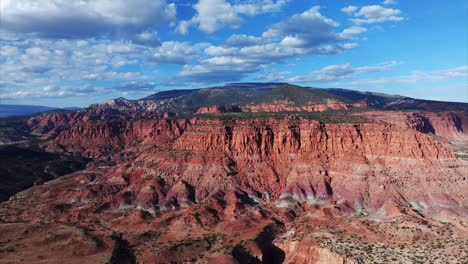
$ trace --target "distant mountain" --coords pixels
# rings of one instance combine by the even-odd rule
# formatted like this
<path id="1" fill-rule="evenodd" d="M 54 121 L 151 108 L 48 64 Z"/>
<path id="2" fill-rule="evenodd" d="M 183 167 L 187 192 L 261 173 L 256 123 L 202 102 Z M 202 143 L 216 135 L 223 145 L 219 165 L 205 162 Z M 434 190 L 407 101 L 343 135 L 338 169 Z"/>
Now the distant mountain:
<path id="1" fill-rule="evenodd" d="M 290 102 L 295 105 L 316 104 L 326 104 L 328 100 L 334 100 L 344 102 L 346 103 L 351 101 L 344 97 L 333 94 L 321 89 L 307 88 L 289 84 L 281 84 L 270 91 L 260 96 L 254 100 L 254 103 L 272 103 L 280 101 L 286 101 Z"/>
<path id="2" fill-rule="evenodd" d="M 419 99 L 397 95 L 392 95 L 380 93 L 366 92 L 336 88 L 323 88 L 303 87 L 282 83 L 228 83 L 227 85 L 205 88 L 162 91 L 138 100 L 130 100 L 119 98 L 100 104 L 91 106 L 123 110 L 156 111 L 166 112 L 193 113 L 202 107 L 215 106 L 244 106 L 249 105 L 286 103 L 290 106 L 326 105 L 329 101 L 345 104 L 365 103 L 369 107 L 377 109 L 398 110 L 456 111 L 468 110 L 468 103 L 444 102 Z"/>
<path id="3" fill-rule="evenodd" d="M 6 117 L 17 116 L 24 116 L 32 114 L 50 111 L 55 110 L 76 110 L 80 108 L 76 107 L 69 107 L 61 108 L 44 106 L 28 105 L 18 105 L 0 104 L 0 118 Z"/>
<path id="4" fill-rule="evenodd" d="M 459 102 L 447 102 L 419 99 L 397 95 L 392 95 L 380 93 L 366 92 L 337 88 L 322 88 L 304 87 L 283 83 L 229 83 L 223 86 L 193 89 L 185 89 L 162 91 L 140 99 L 132 100 L 121 98 L 113 99 L 100 104 L 91 105 L 90 108 L 109 109 L 124 111 L 152 111 L 186 113 L 194 113 L 202 107 L 216 106 L 250 106 L 258 104 L 271 104 L 286 103 L 290 106 L 295 106 L 294 110 L 300 110 L 297 106 L 326 105 L 331 101 L 336 103 L 349 104 L 363 103 L 374 109 L 399 110 L 453 111 L 463 111 L 468 109 L 468 104 Z M 42 106 L 20 105 L 0 105 L 0 117 L 21 116 L 54 110 L 74 110 L 79 109 L 74 107 L 66 108 L 57 108 Z"/>
<path id="5" fill-rule="evenodd" d="M 372 107 L 380 109 L 397 110 L 417 110 L 440 111 L 451 111 L 468 110 L 468 104 L 460 102 L 449 102 L 419 99 L 397 95 L 391 95 L 382 93 L 366 92 L 337 88 L 322 89 L 329 93 L 346 98 L 353 101 L 358 101 L 360 100 L 365 101 Z"/>

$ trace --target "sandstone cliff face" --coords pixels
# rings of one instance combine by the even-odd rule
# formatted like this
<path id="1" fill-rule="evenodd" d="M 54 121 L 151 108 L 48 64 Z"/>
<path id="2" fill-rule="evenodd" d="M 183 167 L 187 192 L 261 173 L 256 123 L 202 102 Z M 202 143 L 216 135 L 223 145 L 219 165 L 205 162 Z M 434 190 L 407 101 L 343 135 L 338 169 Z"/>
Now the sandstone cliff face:
<path id="1" fill-rule="evenodd" d="M 245 202 L 254 203 L 270 198 L 278 208 L 290 208 L 295 206 L 333 204 L 343 210 L 356 211 L 369 210 L 381 218 L 392 213 L 386 209 L 388 204 L 403 204 L 421 211 L 439 211 L 447 208 L 466 214 L 464 197 L 467 193 L 460 184 L 467 169 L 466 164 L 456 161 L 453 153 L 430 136 L 416 131 L 415 128 L 422 129 L 422 124 L 412 121 L 413 127 L 405 128 L 395 125 L 370 123 L 358 124 L 326 124 L 316 121 L 294 118 L 283 120 L 270 119 L 262 120 L 230 121 L 193 119 L 176 121 L 167 119 L 132 121 L 118 120 L 107 122 L 88 122 L 60 132 L 51 148 L 93 157 L 127 152 L 135 148 L 140 149 L 136 158 L 123 172 L 110 172 L 98 177 L 102 185 L 101 190 L 109 195 L 117 193 L 125 193 L 125 189 L 144 190 L 140 192 L 132 191 L 124 202 L 128 205 L 159 211 L 171 210 L 175 208 L 191 206 L 212 197 L 232 201 L 231 205 L 223 208 L 224 212 L 241 213 Z M 413 186 L 422 184 L 429 188 L 422 190 Z M 453 193 L 449 192 L 450 187 L 460 191 Z M 447 189 L 439 187 L 441 183 L 446 184 Z M 122 175 L 127 175 L 128 180 L 121 179 Z M 156 181 L 147 181 L 148 176 Z M 115 182 L 116 177 L 122 180 Z M 162 148 L 158 151 L 154 146 Z"/>
<path id="2" fill-rule="evenodd" d="M 77 125 L 87 125 L 87 123 L 100 121 L 105 122 L 116 120 L 155 119 L 166 118 L 173 114 L 150 111 L 146 112 L 122 111 L 115 109 L 97 106 L 95 107 L 91 107 L 87 109 L 82 109 L 75 111 L 43 114 L 35 117 L 30 118 L 25 121 L 27 126 L 31 129 L 32 133 L 50 139 L 54 138 L 61 132 Z"/>
<path id="3" fill-rule="evenodd" d="M 402 127 L 407 127 L 424 133 L 428 133 L 436 135 L 451 141 L 464 141 L 468 142 L 468 114 L 464 112 L 440 112 L 436 113 L 426 112 L 379 112 L 371 112 L 364 114 L 368 117 L 375 120 L 382 121 Z"/>
<path id="4" fill-rule="evenodd" d="M 128 199 L 123 199 L 129 205 L 161 211 L 190 206 L 215 196 L 222 200 L 232 200 L 230 209 L 223 210 L 238 213 L 242 212 L 243 203 L 235 200 L 256 202 L 270 198 L 278 208 L 290 208 L 295 206 L 332 204 L 344 210 L 355 211 L 369 210 L 381 218 L 392 213 L 387 208 L 388 204 L 400 204 L 411 206 L 420 211 L 440 211 L 447 207 L 465 215 L 465 191 L 460 184 L 467 171 L 466 164 L 456 160 L 453 152 L 427 134 L 433 131 L 448 136 L 462 134 L 464 126 L 457 115 L 437 116 L 426 116 L 416 113 L 396 114 L 391 120 L 395 125 L 374 123 L 352 124 L 328 124 L 299 118 L 232 121 L 194 119 L 190 120 L 150 119 L 135 120 L 130 116 L 112 121 L 96 121 L 93 115 L 80 116 L 54 115 L 46 122 L 58 123 L 67 121 L 73 126 L 60 132 L 49 149 L 78 153 L 90 157 L 101 157 L 115 154 L 121 156 L 133 150 L 137 155 L 126 170 L 116 175 L 126 174 L 129 179 L 116 184 L 113 177 L 100 176 L 104 193 L 112 194 L 125 192 L 125 188 L 144 192 L 130 192 Z M 370 118 L 382 121 L 380 113 L 369 113 Z M 421 190 L 413 186 L 422 184 L 429 188 Z M 157 182 L 145 181 L 148 177 L 154 178 Z M 447 189 L 453 188 L 460 191 L 452 193 Z M 83 122 L 78 116 L 88 121 Z"/>
<path id="5" fill-rule="evenodd" d="M 199 108 L 196 112 L 196 114 L 216 114 L 232 112 L 241 112 L 241 108 L 237 106 L 225 106 L 213 105 L 215 106 L 211 106 L 203 107 Z"/>
<path id="6" fill-rule="evenodd" d="M 328 249 L 322 248 L 318 245 L 312 241 L 285 241 L 278 246 L 284 250 L 287 257 L 283 263 L 306 264 L 310 263 L 325 264 L 333 263 L 340 264 L 358 264 L 359 262 L 347 258 L 336 253 L 332 252 Z"/>
<path id="7" fill-rule="evenodd" d="M 328 109 L 338 110 L 341 109 L 347 110 L 353 108 L 364 108 L 369 105 L 364 101 L 351 104 L 341 102 L 332 100 L 330 100 L 325 104 L 311 104 L 307 105 L 295 106 L 289 102 L 285 101 L 266 104 L 253 104 L 247 105 L 242 107 L 242 111 L 249 112 L 285 112 L 283 111 L 292 112 L 298 112 L 302 111 L 311 112 L 322 112 Z"/>
<path id="8" fill-rule="evenodd" d="M 402 158 L 427 159 L 453 158 L 453 154 L 441 144 L 433 140 L 429 136 L 409 130 L 398 130 L 394 126 L 375 124 L 324 124 L 320 122 L 296 119 L 282 121 L 270 120 L 265 123 L 256 121 L 235 122 L 231 124 L 225 124 L 220 121 L 199 121 L 197 125 L 179 138 L 174 144 L 174 149 L 183 150 L 208 151 L 228 151 L 234 156 L 247 156 L 258 155 L 262 157 L 266 157 L 293 154 L 305 154 L 313 156 L 325 155 L 330 157 L 352 155 L 397 157 Z"/>
<path id="9" fill-rule="evenodd" d="M 429 136 L 407 129 L 398 129 L 394 126 L 375 124 L 324 124 L 320 122 L 294 119 L 285 121 L 270 120 L 265 123 L 254 121 L 237 122 L 233 124 L 225 124 L 219 121 L 199 122 L 177 139 L 173 146 L 175 150 L 189 151 L 204 156 L 202 167 L 222 163 L 223 170 L 212 170 L 226 177 L 224 184 L 249 186 L 262 196 L 267 193 L 278 199 L 277 206 L 282 207 L 294 206 L 299 203 L 320 204 L 332 201 L 340 206 L 361 210 L 364 207 L 379 208 L 387 203 L 423 203 L 425 208 L 435 201 L 447 201 L 454 197 L 452 206 L 458 208 L 466 191 L 443 198 L 446 193 L 436 186 L 447 177 L 447 171 L 441 167 L 451 166 L 447 163 L 455 158 L 452 152 Z M 199 175 L 193 180 L 194 175 L 187 175 L 186 180 L 197 186 L 215 186 L 205 168 L 204 176 Z M 466 169 L 466 164 L 449 176 L 453 181 L 461 182 Z M 415 189 L 406 181 L 411 178 L 412 183 L 425 184 L 431 188 L 423 191 Z M 227 161 L 206 161 L 221 156 L 228 157 Z M 445 176 L 435 176 L 434 170 Z M 227 177 L 231 173 L 237 177 Z M 186 160 L 189 165 L 194 161 Z M 433 190 L 432 195 L 426 195 Z"/>
<path id="10" fill-rule="evenodd" d="M 166 119 L 160 119 L 158 120 L 124 121 L 119 120 L 107 122 L 88 122 L 74 126 L 67 130 L 60 132 L 54 141 L 55 147 L 62 148 L 70 152 L 75 152 L 91 156 L 107 153 L 112 153 L 130 147 L 134 147 L 140 145 L 162 145 L 180 136 L 190 125 L 190 121 L 186 120 L 182 120 L 178 122 Z"/>

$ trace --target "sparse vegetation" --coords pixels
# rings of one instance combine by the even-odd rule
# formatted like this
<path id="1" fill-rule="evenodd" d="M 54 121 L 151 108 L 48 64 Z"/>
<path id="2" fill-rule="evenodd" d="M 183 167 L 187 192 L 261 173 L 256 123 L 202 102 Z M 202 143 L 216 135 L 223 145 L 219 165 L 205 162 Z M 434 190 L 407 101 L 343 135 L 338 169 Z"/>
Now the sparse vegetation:
<path id="1" fill-rule="evenodd" d="M 203 114 L 193 115 L 202 119 L 215 119 L 227 122 L 241 120 L 257 120 L 278 119 L 276 120 L 288 119 L 292 122 L 297 119 L 317 120 L 326 123 L 351 123 L 353 124 L 374 122 L 356 114 L 363 110 L 357 109 L 353 110 L 329 110 L 322 112 L 262 112 L 258 113 L 250 112 L 230 113 L 214 114 Z"/>

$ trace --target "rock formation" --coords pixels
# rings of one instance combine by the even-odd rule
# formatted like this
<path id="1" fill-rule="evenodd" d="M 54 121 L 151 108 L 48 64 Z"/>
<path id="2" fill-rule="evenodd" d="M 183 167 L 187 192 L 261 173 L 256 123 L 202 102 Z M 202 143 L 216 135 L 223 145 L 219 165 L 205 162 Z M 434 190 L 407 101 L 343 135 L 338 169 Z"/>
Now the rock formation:
<path id="1" fill-rule="evenodd" d="M 462 112 L 382 111 L 368 108 L 368 102 L 345 102 L 332 97 L 325 104 L 322 97 L 315 104 L 263 103 L 244 103 L 183 108 L 184 113 L 163 111 L 179 99 L 160 95 L 160 101 L 118 99 L 78 111 L 43 114 L 24 121 L 32 132 L 43 139 L 42 147 L 50 152 L 92 158 L 86 168 L 15 194 L 6 202 L 0 204 L 0 258 L 6 262 L 32 262 L 47 261 L 54 263 L 108 262 L 116 258 L 145 263 L 394 263 L 414 261 L 462 263 L 466 261 L 467 220 L 468 214 L 467 189 L 468 162 L 461 153 L 468 143 L 468 117 Z M 291 94 L 282 90 L 274 93 L 275 98 Z M 343 114 L 345 119 L 320 118 Z M 256 112 L 280 113 L 276 115 L 255 115 Z M 177 95 L 186 98 L 191 93 L 184 91 Z M 324 115 L 314 115 L 325 110 Z"/>

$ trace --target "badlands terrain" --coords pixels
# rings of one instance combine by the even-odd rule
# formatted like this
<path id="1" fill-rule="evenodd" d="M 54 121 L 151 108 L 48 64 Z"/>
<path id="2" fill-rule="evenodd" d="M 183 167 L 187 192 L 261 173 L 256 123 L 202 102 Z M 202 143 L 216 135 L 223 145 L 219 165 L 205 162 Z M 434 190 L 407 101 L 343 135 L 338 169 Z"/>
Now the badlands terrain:
<path id="1" fill-rule="evenodd" d="M 21 118 L 0 118 L 0 172 L 1 176 L 0 231 L 0 263 L 402 263 L 468 263 L 468 104 L 430 101 L 399 96 L 334 89 L 307 88 L 279 83 L 241 83 L 202 89 L 163 91 L 139 100 L 116 99 L 73 111 L 53 111 Z"/>

